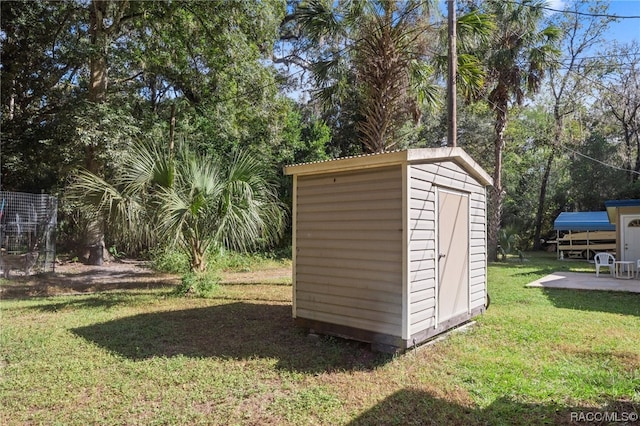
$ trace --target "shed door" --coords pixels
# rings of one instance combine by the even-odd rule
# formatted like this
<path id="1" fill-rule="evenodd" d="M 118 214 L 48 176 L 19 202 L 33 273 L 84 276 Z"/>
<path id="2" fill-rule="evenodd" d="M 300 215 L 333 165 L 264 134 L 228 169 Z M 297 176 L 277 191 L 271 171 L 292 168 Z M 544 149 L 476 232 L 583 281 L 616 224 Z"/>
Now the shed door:
<path id="1" fill-rule="evenodd" d="M 622 215 L 622 222 L 623 226 L 622 235 L 622 249 L 623 251 L 621 260 L 634 261 L 640 258 L 640 215 Z"/>
<path id="2" fill-rule="evenodd" d="M 438 190 L 438 260 L 439 277 L 437 306 L 438 324 L 458 315 L 468 313 L 469 309 L 469 273 L 468 269 L 469 253 L 469 202 L 468 195 L 447 190 Z"/>

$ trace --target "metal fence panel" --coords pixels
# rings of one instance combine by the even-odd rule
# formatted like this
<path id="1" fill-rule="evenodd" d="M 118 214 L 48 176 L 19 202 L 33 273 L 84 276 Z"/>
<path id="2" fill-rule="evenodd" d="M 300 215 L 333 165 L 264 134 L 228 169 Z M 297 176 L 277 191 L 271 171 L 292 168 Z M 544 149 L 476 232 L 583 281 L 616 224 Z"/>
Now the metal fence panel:
<path id="1" fill-rule="evenodd" d="M 38 259 L 33 269 L 34 272 L 51 272 L 55 270 L 55 236 L 57 221 L 57 198 L 46 194 L 36 194 L 0 191 L 0 245 L 5 255 L 20 255 L 37 251 L 39 254 Z"/>

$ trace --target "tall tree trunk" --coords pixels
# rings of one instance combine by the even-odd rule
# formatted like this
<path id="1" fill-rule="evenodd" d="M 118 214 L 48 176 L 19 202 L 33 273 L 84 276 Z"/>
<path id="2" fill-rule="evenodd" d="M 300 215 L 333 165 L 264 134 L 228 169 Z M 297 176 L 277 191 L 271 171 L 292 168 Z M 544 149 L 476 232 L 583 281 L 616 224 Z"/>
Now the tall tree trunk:
<path id="1" fill-rule="evenodd" d="M 189 244 L 189 248 L 191 260 L 191 271 L 198 273 L 206 271 L 207 266 L 205 249 L 202 246 L 200 241 L 195 240 L 191 240 Z"/>
<path id="2" fill-rule="evenodd" d="M 635 165 L 634 169 L 636 173 L 633 176 L 633 181 L 636 182 L 640 177 L 640 135 L 638 130 L 637 127 L 635 131 L 636 147 L 636 152 Z"/>
<path id="3" fill-rule="evenodd" d="M 90 40 L 92 51 L 90 62 L 90 73 L 89 96 L 90 100 L 97 103 L 103 103 L 106 99 L 107 83 L 108 79 L 107 58 L 107 30 L 104 23 L 106 18 L 108 1 L 104 0 L 93 0 L 90 6 Z"/>
<path id="4" fill-rule="evenodd" d="M 169 139 L 169 151 L 171 158 L 173 158 L 175 142 L 175 137 L 176 115 L 176 106 L 174 102 L 171 106 L 170 126 Z"/>
<path id="5" fill-rule="evenodd" d="M 508 106 L 505 101 L 495 107 L 496 115 L 494 150 L 494 160 L 495 166 L 493 176 L 494 183 L 493 188 L 490 192 L 489 203 L 488 240 L 488 256 L 490 261 L 497 261 L 498 247 L 498 238 L 501 222 L 502 207 L 504 196 L 504 190 L 502 184 L 503 153 L 505 145 L 504 135 L 507 119 L 507 110 Z"/>
<path id="6" fill-rule="evenodd" d="M 546 164 L 541 184 L 539 196 L 538 207 L 536 215 L 536 221 L 535 225 L 533 246 L 534 250 L 538 250 L 542 248 L 541 236 L 546 200 L 546 194 L 551 171 L 555 157 L 559 149 L 562 135 L 563 120 L 556 107 L 554 114 L 555 121 L 555 125 L 553 145 Z"/>
<path id="7" fill-rule="evenodd" d="M 11 88 L 9 100 L 8 110 L 7 117 L 8 121 L 12 121 L 14 118 L 16 93 L 15 88 L 16 82 L 14 77 L 11 81 Z"/>
<path id="8" fill-rule="evenodd" d="M 456 80 L 457 74 L 456 23 L 456 6 L 454 0 L 447 0 L 448 6 L 448 79 L 447 95 L 448 117 L 448 127 L 447 146 L 457 147 L 457 102 L 456 104 L 457 88 Z"/>
<path id="9" fill-rule="evenodd" d="M 533 246 L 534 250 L 540 250 L 542 246 L 541 238 L 543 217 L 545 208 L 546 195 L 550 173 L 556 154 L 556 147 L 554 146 L 551 151 L 547 160 L 541 184 L 535 225 Z"/>
<path id="10" fill-rule="evenodd" d="M 90 25 L 89 29 L 91 48 L 92 48 L 90 60 L 89 100 L 97 105 L 106 102 L 108 74 L 107 57 L 108 36 L 105 24 L 108 1 L 104 0 L 92 0 L 89 6 Z M 109 260 L 110 256 L 104 242 L 104 223 L 99 217 L 88 223 L 79 253 L 80 257 L 87 263 L 93 265 L 101 265 L 105 259 Z M 85 169 L 99 176 L 101 172 L 101 165 L 99 159 L 99 153 L 102 148 L 97 141 L 87 144 L 85 148 Z"/>
<path id="11" fill-rule="evenodd" d="M 91 47 L 89 91 L 89 100 L 94 103 L 99 104 L 106 102 L 108 74 L 107 59 L 107 31 L 104 24 L 106 16 L 108 2 L 105 0 L 93 0 L 89 6 L 90 24 L 89 30 Z M 93 143 L 89 143 L 85 149 L 85 168 L 94 174 L 98 174 L 100 170 L 100 165 L 98 159 L 98 155 L 100 147 Z"/>
<path id="12" fill-rule="evenodd" d="M 635 182 L 634 175 L 632 169 L 633 145 L 631 132 L 628 123 L 624 121 L 623 125 L 625 144 L 626 151 L 625 167 L 627 170 L 627 178 L 630 183 Z"/>

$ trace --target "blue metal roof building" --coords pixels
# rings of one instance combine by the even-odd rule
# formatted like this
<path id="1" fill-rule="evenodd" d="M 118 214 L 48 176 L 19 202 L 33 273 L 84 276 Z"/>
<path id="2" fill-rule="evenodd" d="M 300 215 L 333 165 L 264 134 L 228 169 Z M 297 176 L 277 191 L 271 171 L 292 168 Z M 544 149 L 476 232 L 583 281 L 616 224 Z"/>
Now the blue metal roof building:
<path id="1" fill-rule="evenodd" d="M 554 230 L 561 231 L 615 231 L 616 227 L 609 221 L 609 217 L 606 211 L 598 211 L 594 212 L 561 212 L 554 222 Z"/>
<path id="2" fill-rule="evenodd" d="M 617 261 L 637 262 L 640 266 L 640 199 L 625 199 L 605 201 L 606 211 L 590 212 L 564 212 L 559 215 L 554 222 L 554 228 L 557 234 L 557 246 L 559 257 L 563 258 L 563 254 L 574 257 L 578 255 L 590 259 L 593 253 L 601 251 L 608 251 L 615 254 Z M 605 231 L 613 231 L 613 236 L 609 239 Z M 561 232 L 566 230 L 567 234 L 560 238 Z M 615 240 L 615 250 L 611 245 Z M 572 231 L 577 233 L 572 235 Z"/>

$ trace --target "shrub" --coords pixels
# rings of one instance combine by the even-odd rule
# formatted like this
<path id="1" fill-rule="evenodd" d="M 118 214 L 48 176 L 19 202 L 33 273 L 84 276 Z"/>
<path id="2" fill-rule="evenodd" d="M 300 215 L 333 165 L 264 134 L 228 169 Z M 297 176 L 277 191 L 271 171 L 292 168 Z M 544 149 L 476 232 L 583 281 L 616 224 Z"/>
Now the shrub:
<path id="1" fill-rule="evenodd" d="M 163 249 L 158 249 L 151 252 L 152 266 L 155 270 L 162 272 L 179 274 L 186 273 L 190 270 L 190 260 L 188 254 L 181 250 L 168 248 L 161 248 Z"/>
<path id="2" fill-rule="evenodd" d="M 182 276 L 181 283 L 175 290 L 176 294 L 183 296 L 192 296 L 205 298 L 212 297 L 219 290 L 220 276 L 216 271 L 209 271 L 197 273 L 191 272 L 186 273 Z"/>

